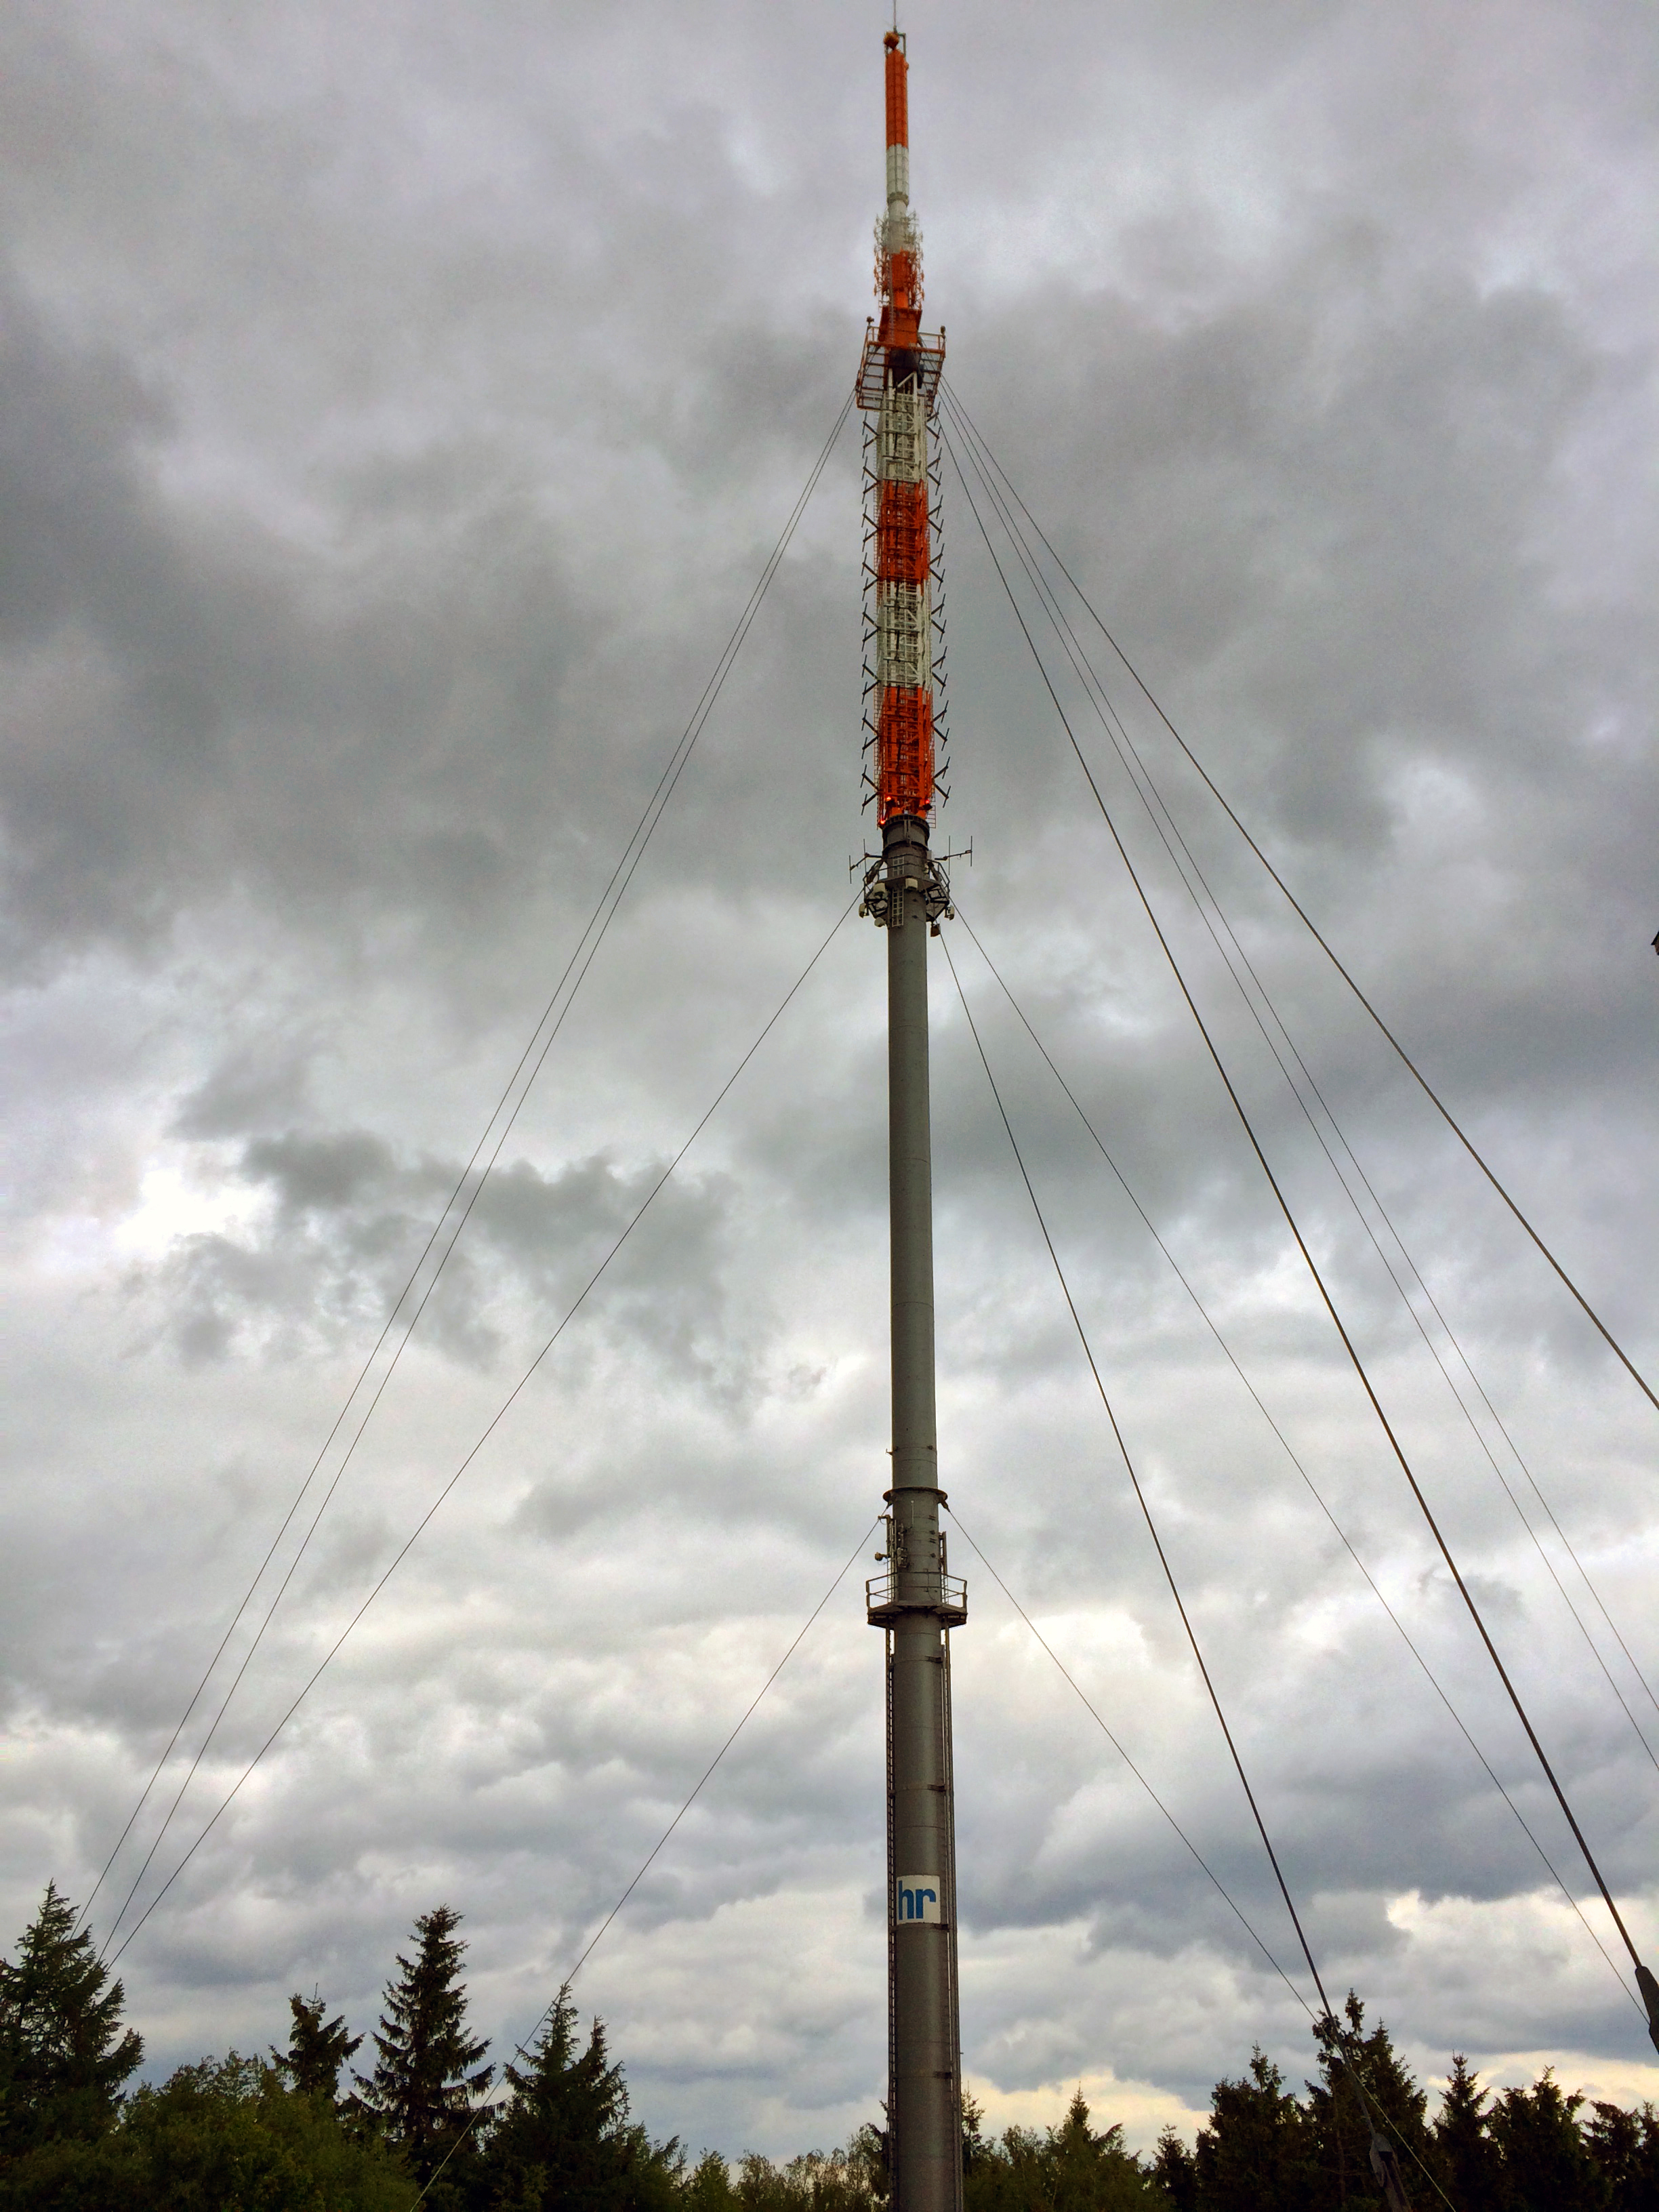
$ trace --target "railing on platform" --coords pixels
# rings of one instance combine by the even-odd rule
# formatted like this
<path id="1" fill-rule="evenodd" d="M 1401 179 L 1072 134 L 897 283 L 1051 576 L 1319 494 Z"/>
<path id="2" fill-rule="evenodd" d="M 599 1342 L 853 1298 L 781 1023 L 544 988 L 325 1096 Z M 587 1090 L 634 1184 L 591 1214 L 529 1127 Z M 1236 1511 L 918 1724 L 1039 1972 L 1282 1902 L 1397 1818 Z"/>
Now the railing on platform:
<path id="1" fill-rule="evenodd" d="M 968 1619 L 965 1580 L 943 1573 L 907 1570 L 896 1573 L 892 1571 L 866 1581 L 866 1610 L 871 1624 L 888 1626 L 907 1614 L 927 1613 L 947 1627 L 961 1626 Z M 900 1596 L 900 1583 L 903 1583 L 905 1594 Z"/>

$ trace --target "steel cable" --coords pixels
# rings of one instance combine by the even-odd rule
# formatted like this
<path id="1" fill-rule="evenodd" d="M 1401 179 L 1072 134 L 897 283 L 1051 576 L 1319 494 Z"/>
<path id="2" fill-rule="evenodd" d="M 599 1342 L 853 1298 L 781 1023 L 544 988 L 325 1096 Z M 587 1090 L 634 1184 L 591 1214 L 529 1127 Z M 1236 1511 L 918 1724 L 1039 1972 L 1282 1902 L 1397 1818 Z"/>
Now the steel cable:
<path id="1" fill-rule="evenodd" d="M 531 1036 L 433 1230 L 76 1919 L 83 1918 L 106 1880 L 470 1182 L 499 1121 L 501 1129 L 368 1407 L 103 1942 L 106 1948 L 127 1911 L 386 1388 L 524 1105 L 657 828 L 826 466 L 852 407 L 845 400 L 687 724 L 676 744 Z"/>
<path id="2" fill-rule="evenodd" d="M 1349 2037 L 1328 2010 L 1323 2023 L 1284 1972 L 1277 1960 L 1155 1790 L 1132 1760 L 1120 1741 L 964 1524 L 957 1509 L 946 1501 L 945 1510 L 1014 1610 L 1141 1785 L 1266 1956 L 1293 1997 L 1317 2027 L 1328 2024 L 1342 2049 L 1368 2118 L 1374 2122 L 1375 2110 L 1348 2047 Z M 1437 2194 L 1449 2205 L 1443 2188 L 1408 2142 L 1406 2148 Z"/>
<path id="3" fill-rule="evenodd" d="M 1534 1492 L 1650 1702 L 1659 1705 L 1630 1649 L 1492 1401 L 1360 1162 L 1116 710 L 1107 696 L 1069 621 L 1020 532 L 1008 503 L 971 447 L 975 471 L 1155 830 L 1282 1076 L 1453 1399 L 1647 1758 L 1659 1774 L 1659 1761 L 1584 1619 L 1551 1560 L 1479 1423 L 1316 1117 L 1261 1013 L 1264 1006 L 1363 1188 L 1477 1393 Z M 1232 948 L 1223 943 L 1217 921 Z"/>
<path id="4" fill-rule="evenodd" d="M 640 1222 L 811 975 L 856 903 L 849 902 L 714 1097 L 539 1350 L 298 1692 L 112 1954 L 110 1964 L 117 1962 L 185 1869 L 322 1675 L 557 1342 Z"/>
<path id="5" fill-rule="evenodd" d="M 1437 1522 L 1286 1199 L 1194 998 L 1048 672 L 959 464 L 956 463 L 959 481 L 1029 650 L 1133 886 L 1246 1136 L 1382 1431 L 1423 1516 L 1635 1967 L 1656 2047 L 1659 2047 L 1659 1988 L 1640 1958 L 1615 1900 L 1483 1619 L 1483 1615 Z M 1654 1985 L 1656 1996 L 1650 2001 L 1645 1985 Z"/>
<path id="6" fill-rule="evenodd" d="M 1188 1835 L 1045 1637 L 963 1522 L 957 1507 L 943 1500 L 945 1510 L 1025 1626 L 1094 1720 L 1127 1768 L 1172 1829 L 1296 2001 L 1313 2021 L 1318 2016 Z"/>
<path id="7" fill-rule="evenodd" d="M 1324 2016 L 1331 2015 L 1331 2008 L 1303 1924 L 1212 1677 L 1073 1294 L 948 946 L 940 940 L 957 997 L 1079 1342 L 1202 1680 L 1320 1999 Z"/>
<path id="8" fill-rule="evenodd" d="M 1255 1826 L 1323 2008 L 1315 2024 L 1337 2042 L 1374 2136 L 1377 2136 L 1379 2116 L 1329 2000 L 1283 1869 L 1200 1647 L 1083 1323 L 947 945 L 944 949 L 962 1008 L 1078 1337 L 1214 1712 L 1242 1786 Z M 1406 2147 L 1425 2176 L 1446 2203 L 1451 2203 L 1435 2176 L 1408 2142 Z"/>
<path id="9" fill-rule="evenodd" d="M 1611 1972 L 1623 1997 L 1640 2012 L 1640 2006 L 1565 1880 L 1458 1711 L 1450 1697 L 1333 1512 L 1306 1467 L 1246 1372 L 1219 1327 L 1148 1213 L 973 927 L 958 896 L 954 896 L 957 917 L 1119 1185 L 1310 1495 L 1480 1764 Z"/>
<path id="10" fill-rule="evenodd" d="M 872 1521 L 799 1631 L 767 1676 L 758 1691 L 635 1874 L 564 1977 L 555 1996 L 522 2040 L 514 2044 L 515 2055 L 533 2063 L 532 2045 L 576 1977 L 688 1812 L 778 1677 L 841 1585 L 880 1522 Z M 410 2212 L 423 2201 L 453 2158 L 461 2148 L 478 2120 L 506 2101 L 498 2099 L 476 2106 L 461 2134 L 411 2204 Z"/>
<path id="11" fill-rule="evenodd" d="M 1010 489 L 1089 615 L 1152 709 L 1304 927 L 1431 1103 L 1656 1411 L 1659 1411 L 1659 1397 L 1433 1088 L 1290 890 L 1181 734 L 1102 617 L 1098 615 L 1010 483 Z M 954 390 L 948 395 L 982 447 L 983 442 Z"/>

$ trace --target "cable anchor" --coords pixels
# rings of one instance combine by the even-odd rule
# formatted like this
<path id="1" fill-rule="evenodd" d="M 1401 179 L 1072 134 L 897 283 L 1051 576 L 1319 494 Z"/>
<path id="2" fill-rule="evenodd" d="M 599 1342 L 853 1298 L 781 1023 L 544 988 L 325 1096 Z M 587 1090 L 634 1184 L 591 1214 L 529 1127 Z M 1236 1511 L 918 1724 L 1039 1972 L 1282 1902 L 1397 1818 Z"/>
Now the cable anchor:
<path id="1" fill-rule="evenodd" d="M 1405 2190 L 1398 2151 L 1394 2143 L 1371 2122 L 1368 2159 L 1374 2176 L 1382 2193 L 1389 2212 L 1412 2212 Z"/>

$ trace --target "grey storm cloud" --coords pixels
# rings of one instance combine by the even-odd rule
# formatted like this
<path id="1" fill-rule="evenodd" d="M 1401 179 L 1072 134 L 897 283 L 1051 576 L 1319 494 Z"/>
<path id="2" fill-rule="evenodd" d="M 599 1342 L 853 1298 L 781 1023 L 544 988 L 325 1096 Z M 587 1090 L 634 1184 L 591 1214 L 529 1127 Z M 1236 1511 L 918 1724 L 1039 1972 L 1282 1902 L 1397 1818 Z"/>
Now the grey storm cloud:
<path id="1" fill-rule="evenodd" d="M 363 1130 L 329 1135 L 289 1133 L 246 1143 L 230 1175 L 265 1203 L 258 1225 L 239 1233 L 199 1232 L 178 1239 L 156 1268 L 135 1270 L 127 1288 L 137 1308 L 156 1316 L 187 1361 L 227 1357 L 236 1347 L 293 1358 L 380 1321 L 398 1306 L 411 1279 L 425 1334 L 455 1357 L 493 1363 L 505 1344 L 487 1309 L 516 1303 L 544 1328 L 568 1312 L 662 1181 L 665 1161 L 625 1174 L 600 1157 L 571 1163 L 550 1177 L 520 1159 L 477 1188 L 465 1162 L 425 1159 L 404 1167 L 381 1138 Z M 629 1254 L 615 1271 L 635 1326 L 648 1332 L 658 1352 L 690 1352 L 701 1328 L 718 1327 L 719 1194 L 683 1182 L 661 1195 L 652 1253 L 641 1269 Z M 458 1191 L 471 1198 L 465 1249 L 436 1249 L 444 1267 L 419 1273 L 432 1233 Z"/>
<path id="2" fill-rule="evenodd" d="M 872 2111 L 883 2072 L 879 1649 L 863 1624 L 857 1556 L 880 1505 L 885 1414 L 884 1083 L 878 969 L 849 919 L 553 1346 L 553 1332 L 831 930 L 866 825 L 860 812 L 859 451 L 844 431 L 741 653 L 375 1414 L 343 1468 L 323 1448 L 717 660 L 836 417 L 868 307 L 882 9 L 288 1 L 231 19 L 175 0 L 13 8 L 0 29 L 0 761 L 10 1442 L 0 1562 L 10 1782 L 0 1865 L 14 1928 L 50 1876 L 86 1898 L 210 1656 L 317 1462 L 208 1695 L 92 1909 L 111 1923 L 282 1577 L 295 1571 L 122 1923 L 128 1929 L 434 1504 L 417 1542 L 123 1955 L 120 1970 L 157 2067 L 233 2042 L 259 2048 L 319 1984 L 355 2029 L 411 1918 L 442 1897 L 466 1915 L 477 2005 L 497 2040 L 523 2033 L 834 1577 L 830 1602 L 624 1911 L 581 1984 L 655 2129 L 735 2151 L 842 2136 Z M 915 189 L 956 388 L 1013 483 L 1219 786 L 1621 1338 L 1652 1373 L 1655 771 L 1654 325 L 1651 246 L 1659 195 L 1649 11 L 1534 1 L 916 9 L 911 35 Z M 945 462 L 953 777 L 959 904 L 1282 1433 L 1272 1431 L 960 927 L 948 939 L 1033 1182 L 1329 1983 L 1379 2007 L 1414 2063 L 1443 2070 L 1452 2048 L 1512 2079 L 1544 2058 L 1601 2094 L 1659 2089 L 1600 1905 L 1266 1191 L 1079 773 L 985 550 L 954 462 Z M 942 1447 L 973 1614 L 955 1644 L 969 2075 L 995 2120 L 1081 2075 L 1146 2141 L 1260 2043 L 1305 2067 L 1305 2019 L 1278 1975 L 974 1557 L 978 1543 L 1295 1982 L 1294 1947 L 1035 1226 L 950 976 L 935 961 L 934 1037 Z M 1659 1561 L 1651 1416 L 1266 882 L 1165 730 L 1093 632 L 1085 640 L 1133 741 L 1334 1115 L 1328 1155 L 1061 653 L 1037 626 L 1079 745 L 1436 1509 L 1452 1536 L 1628 1915 L 1650 1952 Z M 1364 1226 L 1332 1160 L 1369 1181 Z"/>

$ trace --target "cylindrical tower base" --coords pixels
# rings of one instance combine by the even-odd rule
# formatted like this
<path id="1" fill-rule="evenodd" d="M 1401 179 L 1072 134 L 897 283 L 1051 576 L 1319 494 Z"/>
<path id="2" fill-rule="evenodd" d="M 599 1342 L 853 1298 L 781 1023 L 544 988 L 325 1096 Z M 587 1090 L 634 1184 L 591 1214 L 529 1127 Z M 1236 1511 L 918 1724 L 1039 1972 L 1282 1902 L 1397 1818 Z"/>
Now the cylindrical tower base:
<path id="1" fill-rule="evenodd" d="M 871 1620 L 885 1630 L 889 1830 L 890 2091 L 888 2129 L 893 2212 L 958 2212 L 962 2190 L 953 1790 L 949 1681 L 949 1627 L 965 1618 L 961 1587 L 947 1577 L 939 1517 L 934 1386 L 934 1335 L 927 955 L 931 910 L 939 901 L 923 820 L 901 816 L 884 826 L 884 868 L 888 955 L 893 1487 L 887 1492 L 889 1575 L 871 1591 Z"/>

